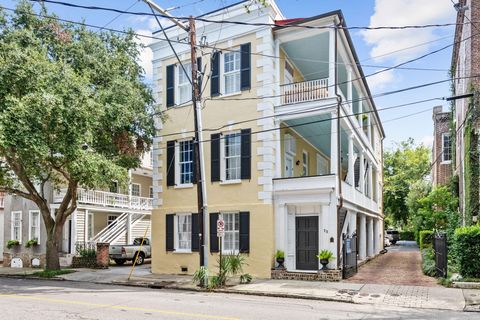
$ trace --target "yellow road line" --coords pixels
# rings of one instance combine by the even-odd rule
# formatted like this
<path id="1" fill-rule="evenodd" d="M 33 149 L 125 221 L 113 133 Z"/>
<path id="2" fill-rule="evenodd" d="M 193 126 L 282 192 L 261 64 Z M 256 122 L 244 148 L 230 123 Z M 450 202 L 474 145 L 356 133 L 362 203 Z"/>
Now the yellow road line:
<path id="1" fill-rule="evenodd" d="M 174 315 L 206 319 L 236 320 L 239 320 L 239 318 L 226 317 L 222 316 L 208 315 L 204 314 L 192 313 L 179 312 L 170 310 L 152 309 L 137 307 L 122 306 L 118 305 L 103 304 L 93 303 L 82 301 L 75 301 L 59 299 L 47 298 L 28 295 L 2 294 L 0 294 L 0 298 L 8 298 L 21 299 L 42 301 L 74 305 L 81 305 L 94 307 L 105 308 L 120 310 L 138 311 L 156 313 L 170 315 Z"/>

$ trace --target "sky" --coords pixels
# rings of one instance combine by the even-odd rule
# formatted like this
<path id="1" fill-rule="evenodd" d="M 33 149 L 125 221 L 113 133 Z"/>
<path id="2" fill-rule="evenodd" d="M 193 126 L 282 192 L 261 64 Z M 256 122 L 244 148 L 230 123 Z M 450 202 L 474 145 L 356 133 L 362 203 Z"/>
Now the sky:
<path id="1" fill-rule="evenodd" d="M 276 0 L 277 4 L 286 18 L 308 17 L 339 9 L 343 12 L 347 26 L 394 26 L 455 23 L 456 13 L 450 0 Z M 454 26 L 419 29 L 395 30 L 350 30 L 354 45 L 361 63 L 377 66 L 393 66 L 452 44 L 454 40 Z M 388 150 L 392 148 L 399 142 L 411 137 L 418 143 L 431 146 L 433 139 L 432 107 L 442 105 L 446 111 L 449 106 L 444 100 L 437 100 L 379 112 L 386 135 L 383 147 Z M 447 48 L 403 67 L 409 67 L 435 70 L 391 70 L 366 78 L 373 95 L 448 79 L 452 52 L 452 45 Z M 47 4 L 48 9 L 62 18 L 78 21 L 84 19 L 87 23 L 117 29 L 133 28 L 137 33 L 148 35 L 157 30 L 157 25 L 152 18 L 118 14 L 109 12 L 64 7 L 59 5 Z M 450 84 L 447 82 L 440 84 L 373 99 L 378 109 L 426 99 L 446 97 L 450 96 Z M 238 0 L 156 0 L 156 3 L 165 8 L 173 8 L 170 14 L 181 16 L 202 14 L 236 2 Z M 63 0 L 67 2 L 86 5 L 110 7 L 122 10 L 148 12 L 149 8 L 142 0 Z M 151 50 L 145 49 L 141 56 L 141 62 L 147 74 L 147 78 L 151 76 Z M 14 8 L 17 1 L 7 0 L 0 0 L 0 7 Z M 366 75 L 382 69 L 364 66 L 363 70 Z M 148 40 L 139 38 L 146 45 Z"/>

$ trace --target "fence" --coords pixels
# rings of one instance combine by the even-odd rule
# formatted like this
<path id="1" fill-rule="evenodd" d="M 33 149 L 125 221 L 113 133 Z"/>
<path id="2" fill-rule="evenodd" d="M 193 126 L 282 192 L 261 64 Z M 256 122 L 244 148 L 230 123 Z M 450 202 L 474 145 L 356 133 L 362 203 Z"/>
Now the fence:
<path id="1" fill-rule="evenodd" d="M 438 277 L 447 277 L 448 264 L 447 247 L 447 238 L 446 233 L 435 233 L 433 240 L 433 247 L 435 254 L 435 262 L 437 274 Z"/>
<path id="2" fill-rule="evenodd" d="M 357 245 L 357 236 L 355 232 L 352 236 L 348 237 L 347 235 L 343 234 L 342 238 L 343 240 L 342 271 L 342 275 L 343 279 L 347 279 L 357 273 L 358 269 L 358 265 L 357 252 L 358 254 Z"/>

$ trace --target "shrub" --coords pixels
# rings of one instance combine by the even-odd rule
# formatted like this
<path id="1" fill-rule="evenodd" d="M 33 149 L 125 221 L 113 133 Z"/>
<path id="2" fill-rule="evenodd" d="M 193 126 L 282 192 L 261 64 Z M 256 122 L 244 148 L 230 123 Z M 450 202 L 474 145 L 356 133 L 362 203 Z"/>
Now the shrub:
<path id="1" fill-rule="evenodd" d="M 38 243 L 37 239 L 32 239 L 28 241 L 27 242 L 25 245 L 26 249 L 27 248 L 34 246 L 37 246 L 38 244 Z"/>
<path id="2" fill-rule="evenodd" d="M 428 230 L 421 230 L 419 234 L 419 243 L 420 249 L 431 248 L 432 248 L 433 232 L 434 231 Z"/>
<path id="3" fill-rule="evenodd" d="M 400 234 L 400 240 L 404 240 L 411 241 L 415 240 L 415 235 L 414 231 L 401 231 Z"/>
<path id="4" fill-rule="evenodd" d="M 85 258 L 92 258 L 96 257 L 96 248 L 94 244 L 92 243 L 77 243 L 76 246 L 76 251 L 77 255 L 78 255 Z"/>
<path id="5" fill-rule="evenodd" d="M 460 274 L 464 277 L 475 278 L 480 278 L 480 226 L 471 226 L 467 227 L 457 228 L 455 232 L 454 243 L 455 241 L 454 247 L 456 259 L 457 260 Z"/>
<path id="6" fill-rule="evenodd" d="M 20 244 L 18 240 L 9 240 L 7 243 L 7 248 L 10 249 L 14 247 L 14 246 L 18 246 Z"/>
<path id="7" fill-rule="evenodd" d="M 436 277 L 436 268 L 434 254 L 435 256 L 433 249 L 429 248 L 422 250 L 422 270 L 425 275 L 434 277 L 435 275 Z"/>

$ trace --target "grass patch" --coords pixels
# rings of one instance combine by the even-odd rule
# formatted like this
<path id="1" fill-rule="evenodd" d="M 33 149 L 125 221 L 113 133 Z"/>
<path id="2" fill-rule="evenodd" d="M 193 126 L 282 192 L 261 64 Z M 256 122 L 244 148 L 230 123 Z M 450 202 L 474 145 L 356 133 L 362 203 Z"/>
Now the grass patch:
<path id="1" fill-rule="evenodd" d="M 33 277 L 34 276 L 45 278 L 51 278 L 55 277 L 59 275 L 67 274 L 75 272 L 74 270 L 66 269 L 62 269 L 60 270 L 45 270 L 33 273 Z"/>

